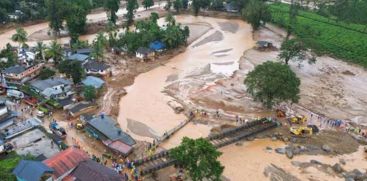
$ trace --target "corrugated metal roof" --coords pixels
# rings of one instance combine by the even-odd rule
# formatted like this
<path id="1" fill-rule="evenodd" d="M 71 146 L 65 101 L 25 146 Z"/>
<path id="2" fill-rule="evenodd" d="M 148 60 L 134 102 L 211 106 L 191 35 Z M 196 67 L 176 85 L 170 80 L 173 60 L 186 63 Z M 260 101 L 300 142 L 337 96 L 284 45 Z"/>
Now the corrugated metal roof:
<path id="1" fill-rule="evenodd" d="M 80 162 L 84 161 L 89 159 L 89 156 L 83 151 L 79 149 L 74 147 L 71 147 L 67 149 L 44 161 L 43 162 L 48 166 L 54 169 L 54 178 L 57 178 L 76 167 Z"/>
<path id="2" fill-rule="evenodd" d="M 93 128 L 97 130 L 104 135 L 109 139 L 110 139 L 113 141 L 117 140 L 121 140 L 124 143 L 131 146 L 135 144 L 136 143 L 134 139 L 129 135 L 121 130 L 121 128 L 115 125 L 117 124 L 115 120 L 114 120 L 109 116 L 104 115 L 102 116 L 98 116 L 89 121 L 88 120 L 88 124 L 92 126 Z"/>
<path id="3" fill-rule="evenodd" d="M 53 171 L 53 169 L 48 167 L 48 166 L 43 163 L 39 161 L 23 160 L 21 160 L 13 171 L 12 173 L 17 176 L 17 177 L 27 181 L 39 181 L 43 174 L 48 173 L 52 173 Z"/>
<path id="4" fill-rule="evenodd" d="M 81 82 L 85 85 L 88 86 L 92 86 L 96 88 L 97 89 L 101 88 L 104 84 L 105 82 L 101 79 L 97 77 L 92 76 L 88 76 Z"/>
<path id="5" fill-rule="evenodd" d="M 72 176 L 74 180 L 87 181 L 94 181 L 92 180 L 99 181 L 124 181 L 124 179 L 122 175 L 120 175 L 115 171 L 98 163 L 94 161 L 89 159 L 80 163 L 76 168 L 70 175 L 71 178 Z"/>

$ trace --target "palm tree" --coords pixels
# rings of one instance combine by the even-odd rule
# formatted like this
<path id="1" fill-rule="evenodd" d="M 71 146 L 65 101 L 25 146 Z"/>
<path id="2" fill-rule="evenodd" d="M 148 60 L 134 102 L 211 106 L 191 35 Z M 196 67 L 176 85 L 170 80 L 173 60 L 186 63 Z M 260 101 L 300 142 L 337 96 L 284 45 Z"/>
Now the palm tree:
<path id="1" fill-rule="evenodd" d="M 36 59 L 38 60 L 42 59 L 40 60 L 45 61 L 45 55 L 44 51 L 46 48 L 45 44 L 42 43 L 44 42 L 37 42 L 37 44 L 35 48 L 36 50 Z"/>
<path id="2" fill-rule="evenodd" d="M 28 36 L 26 31 L 22 28 L 18 27 L 16 30 L 16 33 L 11 37 L 12 41 L 20 43 L 19 44 L 19 48 L 21 48 L 21 45 L 24 45 L 27 40 L 27 36 Z"/>
<path id="3" fill-rule="evenodd" d="M 52 58 L 55 64 L 57 64 L 61 61 L 63 56 L 62 51 L 61 45 L 59 44 L 54 40 L 51 44 L 49 48 L 48 48 L 46 52 L 46 56 L 49 58 Z"/>
<path id="4" fill-rule="evenodd" d="M 175 25 L 176 22 L 175 19 L 171 13 L 170 13 L 165 17 L 165 21 L 169 24 L 167 25 Z"/>

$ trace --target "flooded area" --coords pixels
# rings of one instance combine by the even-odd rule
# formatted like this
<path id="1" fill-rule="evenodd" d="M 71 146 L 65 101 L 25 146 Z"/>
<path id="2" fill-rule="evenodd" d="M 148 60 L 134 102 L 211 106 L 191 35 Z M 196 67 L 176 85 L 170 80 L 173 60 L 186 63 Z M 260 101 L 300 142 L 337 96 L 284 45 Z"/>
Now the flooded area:
<path id="1" fill-rule="evenodd" d="M 177 22 L 184 24 L 201 24 L 205 23 L 210 25 L 211 29 L 207 31 L 204 35 L 195 41 L 182 53 L 170 60 L 170 62 L 144 74 L 137 76 L 133 84 L 127 88 L 127 95 L 122 98 L 120 104 L 119 122 L 122 128 L 134 136 L 132 137 L 142 140 L 151 141 L 151 138 L 145 137 L 136 130 L 132 131 L 128 126 L 128 119 L 141 122 L 150 128 L 160 136 L 174 127 L 187 118 L 182 114 L 176 114 L 166 103 L 174 99 L 162 92 L 167 85 L 172 82 L 167 82 L 167 79 L 173 75 L 177 80 L 182 80 L 212 63 L 219 65 L 224 63 L 233 62 L 233 64 L 238 61 L 244 50 L 254 47 L 254 41 L 252 40 L 251 27 L 246 23 L 240 20 L 227 20 L 204 17 L 182 16 L 176 17 Z M 202 131 L 207 134 L 210 127 L 203 127 L 203 131 L 199 127 L 195 127 L 195 129 L 184 135 L 194 137 L 203 136 Z M 218 58 L 215 53 L 225 49 L 231 49 L 226 52 L 226 56 Z M 196 36 L 202 34 L 202 32 L 196 32 L 191 28 L 190 36 Z M 222 38 L 213 37 L 213 34 L 220 34 Z M 226 72 L 215 72 L 219 74 L 229 74 L 227 70 Z M 232 72 L 239 67 L 237 66 Z"/>
<path id="2" fill-rule="evenodd" d="M 36 24 L 31 26 L 21 27 L 27 32 L 29 40 L 27 43 L 28 45 L 32 46 L 36 45 L 37 41 L 42 41 L 48 45 L 53 39 L 47 35 L 49 28 L 48 22 L 43 23 Z M 1 33 L 0 36 L 0 48 L 5 47 L 8 42 L 12 45 L 17 46 L 19 45 L 11 40 L 12 35 L 17 31 L 13 29 L 8 31 Z M 139 19 L 149 17 L 151 12 L 156 11 L 161 11 L 161 7 L 163 7 L 165 3 L 161 3 L 153 6 L 151 10 L 147 11 L 142 7 L 136 10 L 137 11 L 136 18 Z M 107 13 L 103 11 L 101 12 L 87 15 L 87 23 L 94 23 L 103 22 L 107 20 Z M 96 35 L 97 34 L 89 34 L 87 35 L 83 35 L 79 37 L 80 40 L 92 42 Z M 62 44 L 69 43 L 70 38 L 68 37 L 57 38 L 58 43 Z M 120 8 L 116 14 L 120 17 L 119 20 L 121 20 L 123 15 L 127 12 L 125 8 Z"/>
<path id="3" fill-rule="evenodd" d="M 243 180 L 244 176 L 246 176 L 246 180 L 318 180 L 322 181 L 333 180 L 344 180 L 344 178 L 334 174 L 332 170 L 325 169 L 321 168 L 324 164 L 333 165 L 341 160 L 345 160 L 345 165 L 342 166 L 345 170 L 350 171 L 354 169 L 359 169 L 363 172 L 367 167 L 366 156 L 362 147 L 357 152 L 350 154 L 342 155 L 334 157 L 328 156 L 313 156 L 303 155 L 294 157 L 292 160 L 288 159 L 285 155 L 281 155 L 275 152 L 274 149 L 284 146 L 283 142 L 260 139 L 250 142 L 244 142 L 243 145 L 230 145 L 219 150 L 223 152 L 223 155 L 219 159 L 225 167 L 223 176 L 231 180 Z M 323 164 L 310 164 L 309 164 L 311 160 L 315 160 Z"/>

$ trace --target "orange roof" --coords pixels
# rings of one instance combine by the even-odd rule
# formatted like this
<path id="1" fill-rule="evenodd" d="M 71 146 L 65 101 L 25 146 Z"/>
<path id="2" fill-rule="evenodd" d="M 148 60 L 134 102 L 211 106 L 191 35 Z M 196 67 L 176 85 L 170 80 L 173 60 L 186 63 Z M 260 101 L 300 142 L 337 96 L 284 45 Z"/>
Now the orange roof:
<path id="1" fill-rule="evenodd" d="M 67 172 L 71 170 L 76 167 L 79 163 L 88 159 L 89 159 L 89 156 L 83 151 L 79 149 L 74 147 L 71 147 L 61 152 L 48 159 L 43 161 L 46 165 L 54 169 L 54 173 L 53 174 L 54 178 L 58 178 Z"/>

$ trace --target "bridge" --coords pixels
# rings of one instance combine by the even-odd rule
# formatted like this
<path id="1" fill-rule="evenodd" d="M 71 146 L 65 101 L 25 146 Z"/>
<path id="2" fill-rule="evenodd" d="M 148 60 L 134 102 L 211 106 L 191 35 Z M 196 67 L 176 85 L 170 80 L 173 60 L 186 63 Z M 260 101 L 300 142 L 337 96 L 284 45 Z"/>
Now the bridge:
<path id="1" fill-rule="evenodd" d="M 234 143 L 249 137 L 254 136 L 254 135 L 276 127 L 279 123 L 276 121 L 265 119 L 261 119 L 246 123 L 240 126 L 233 128 L 227 129 L 219 133 L 208 136 L 210 137 L 205 138 L 212 143 L 216 148 L 220 148 Z M 143 158 L 139 159 L 133 161 L 135 166 L 140 170 L 140 174 L 143 176 L 159 170 L 173 165 L 177 162 L 169 156 L 170 150 L 165 150 L 148 157 Z"/>

